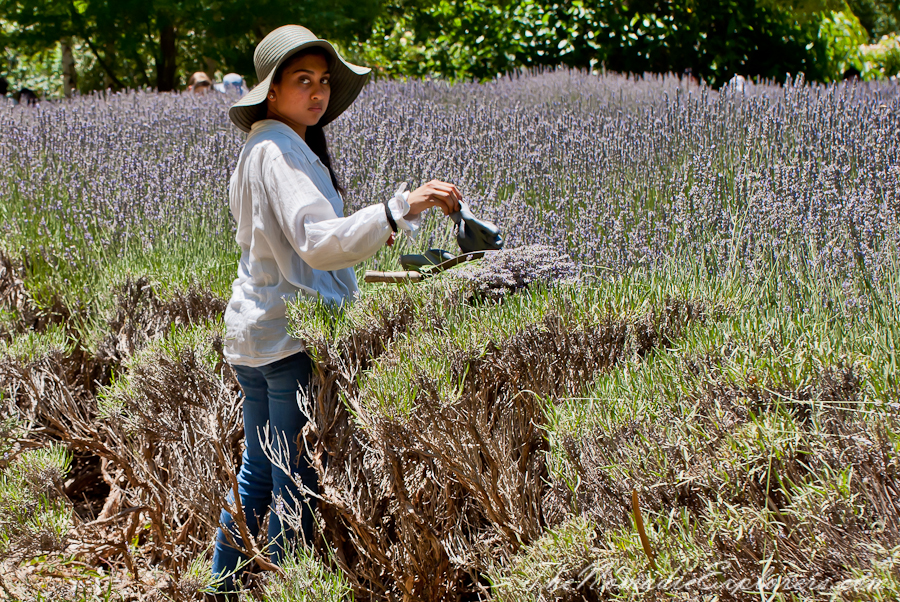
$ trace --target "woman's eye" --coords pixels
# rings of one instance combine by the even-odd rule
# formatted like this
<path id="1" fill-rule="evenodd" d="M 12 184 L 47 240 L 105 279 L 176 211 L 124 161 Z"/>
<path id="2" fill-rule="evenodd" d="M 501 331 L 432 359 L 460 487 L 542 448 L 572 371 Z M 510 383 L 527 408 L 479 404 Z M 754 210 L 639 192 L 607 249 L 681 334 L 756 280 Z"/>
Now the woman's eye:
<path id="1" fill-rule="evenodd" d="M 324 85 L 329 85 L 330 83 L 330 79 L 328 78 L 323 78 L 320 82 Z"/>

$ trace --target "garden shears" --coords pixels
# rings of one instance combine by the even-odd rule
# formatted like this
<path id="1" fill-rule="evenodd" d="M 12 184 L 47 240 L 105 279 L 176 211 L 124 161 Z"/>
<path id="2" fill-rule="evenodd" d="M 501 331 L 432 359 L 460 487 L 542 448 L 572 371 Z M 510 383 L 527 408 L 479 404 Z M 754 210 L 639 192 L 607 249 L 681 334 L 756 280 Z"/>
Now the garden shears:
<path id="1" fill-rule="evenodd" d="M 417 282 L 465 262 L 482 258 L 486 253 L 502 249 L 504 242 L 498 227 L 492 223 L 477 219 L 471 212 L 466 203 L 460 202 L 460 210 L 449 215 L 456 225 L 456 239 L 462 253 L 455 256 L 450 252 L 439 249 L 430 249 L 422 254 L 406 254 L 399 258 L 404 271 L 394 271 L 390 272 L 367 270 L 365 274 L 365 282 L 384 282 L 393 283 L 410 281 Z"/>

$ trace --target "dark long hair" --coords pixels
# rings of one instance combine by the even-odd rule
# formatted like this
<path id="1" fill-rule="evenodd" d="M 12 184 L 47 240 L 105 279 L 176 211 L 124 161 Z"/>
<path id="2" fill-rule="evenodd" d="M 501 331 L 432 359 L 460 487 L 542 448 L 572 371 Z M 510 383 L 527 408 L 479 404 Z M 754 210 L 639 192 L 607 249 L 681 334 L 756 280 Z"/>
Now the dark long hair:
<path id="1" fill-rule="evenodd" d="M 346 190 L 340 185 L 333 168 L 323 125 L 307 126 L 305 142 L 316 155 L 327 169 L 334 187 L 342 196 Z M 313 47 L 297 52 L 284 60 L 273 75 L 272 84 L 280 84 L 285 68 L 297 59 L 309 54 L 319 55 L 325 58 L 331 68 L 333 59 L 327 51 L 319 47 Z M 267 110 L 267 103 L 263 103 L 263 116 Z"/>
<path id="2" fill-rule="evenodd" d="M 310 148 L 317 156 L 328 170 L 333 185 L 338 192 L 343 195 L 345 190 L 338 182 L 327 146 L 327 142 L 323 126 L 316 125 L 307 127 L 305 141 Z"/>

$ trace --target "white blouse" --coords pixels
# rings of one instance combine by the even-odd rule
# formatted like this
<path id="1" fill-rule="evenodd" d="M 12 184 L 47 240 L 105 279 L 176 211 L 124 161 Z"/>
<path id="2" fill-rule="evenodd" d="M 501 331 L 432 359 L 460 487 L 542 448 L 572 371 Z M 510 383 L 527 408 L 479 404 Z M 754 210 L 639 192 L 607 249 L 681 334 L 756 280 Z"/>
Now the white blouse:
<path id="1" fill-rule="evenodd" d="M 343 217 L 343 199 L 333 186 L 328 170 L 300 136 L 287 125 L 275 120 L 262 120 L 253 124 L 230 181 L 230 209 L 237 223 L 236 240 L 241 250 L 238 275 L 232 286 L 232 295 L 225 312 L 226 336 L 224 355 L 231 364 L 256 367 L 268 364 L 303 350 L 302 343 L 288 335 L 285 301 L 296 298 L 298 292 L 337 304 L 352 300 L 359 291 L 353 265 L 374 255 L 388 241 L 391 231 L 382 203 L 371 205 L 347 217 Z M 389 202 L 389 208 L 399 228 L 412 233 L 418 228 L 419 216 L 414 220 L 402 219 L 409 210 L 408 193 L 401 188 Z"/>

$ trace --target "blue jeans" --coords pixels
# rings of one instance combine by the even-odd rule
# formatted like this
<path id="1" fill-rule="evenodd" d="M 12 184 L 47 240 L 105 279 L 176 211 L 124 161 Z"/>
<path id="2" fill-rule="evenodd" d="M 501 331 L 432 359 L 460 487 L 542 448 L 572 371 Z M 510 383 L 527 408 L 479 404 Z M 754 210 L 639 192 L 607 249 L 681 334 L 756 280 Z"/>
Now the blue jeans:
<path id="1" fill-rule="evenodd" d="M 307 420 L 298 407 L 297 390 L 308 390 L 312 362 L 306 353 L 300 353 L 258 368 L 233 366 L 244 394 L 243 407 L 245 446 L 240 470 L 237 476 L 240 499 L 249 530 L 256 538 L 267 510 L 274 509 L 278 496 L 282 496 L 284 507 L 302 516 L 301 525 L 305 542 L 311 545 L 314 526 L 312 512 L 314 500 L 310 499 L 296 504 L 293 499 L 302 500 L 298 488 L 284 471 L 273 465 L 263 449 L 260 436 L 265 426 L 269 425 L 269 440 L 281 442 L 279 457 L 290 457 L 291 472 L 307 489 L 318 491 L 318 477 L 303 453 L 302 443 L 297 440 Z M 234 581 L 231 575 L 247 558 L 230 544 L 223 529 L 228 529 L 237 544 L 241 545 L 241 539 L 231 514 L 223 510 L 220 517 L 220 526 L 216 539 L 212 566 L 214 576 L 227 576 L 219 586 L 222 591 L 234 590 Z M 285 529 L 276 513 L 271 511 L 268 526 L 268 551 L 273 562 L 280 563 L 287 543 L 295 542 L 298 533 L 289 527 Z M 233 502 L 233 493 L 229 493 L 228 500 Z"/>

